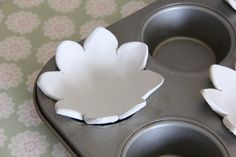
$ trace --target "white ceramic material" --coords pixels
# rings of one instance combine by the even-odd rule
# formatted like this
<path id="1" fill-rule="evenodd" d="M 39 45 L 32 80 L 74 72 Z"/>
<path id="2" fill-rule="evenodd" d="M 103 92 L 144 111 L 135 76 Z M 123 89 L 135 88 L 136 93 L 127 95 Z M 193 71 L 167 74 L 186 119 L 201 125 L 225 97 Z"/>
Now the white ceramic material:
<path id="1" fill-rule="evenodd" d="M 56 63 L 60 71 L 44 72 L 39 78 L 37 84 L 44 93 L 51 98 L 57 100 L 55 107 L 56 113 L 84 121 L 89 124 L 98 124 L 111 123 L 121 119 L 123 119 L 135 113 L 146 105 L 145 99 L 156 90 L 160 87 L 164 80 L 162 76 L 154 72 L 148 70 L 144 70 L 148 56 L 148 48 L 146 44 L 139 42 L 129 42 L 122 45 L 117 49 L 118 43 L 117 39 L 111 32 L 104 28 L 98 27 L 93 31 L 85 41 L 83 47 L 79 44 L 73 41 L 63 41 L 58 47 L 56 53 Z"/>
<path id="2" fill-rule="evenodd" d="M 231 4 L 231 6 L 235 11 L 236 9 L 236 0 L 225 0 L 230 6 Z"/>
<path id="3" fill-rule="evenodd" d="M 221 116 L 223 117 L 223 122 L 226 127 L 232 132 L 236 135 L 236 71 L 231 69 L 230 68 L 219 65 L 212 65 L 210 68 L 210 77 L 216 89 L 203 89 L 201 92 L 203 96 L 212 109 Z"/>

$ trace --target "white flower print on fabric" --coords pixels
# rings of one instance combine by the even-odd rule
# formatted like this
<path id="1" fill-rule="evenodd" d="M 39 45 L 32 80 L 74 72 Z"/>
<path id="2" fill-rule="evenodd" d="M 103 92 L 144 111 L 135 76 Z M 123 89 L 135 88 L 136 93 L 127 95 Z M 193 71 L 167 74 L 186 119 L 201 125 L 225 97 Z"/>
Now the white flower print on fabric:
<path id="1" fill-rule="evenodd" d="M 49 146 L 49 144 L 46 139 L 46 136 L 38 134 L 40 133 L 38 132 L 26 131 L 22 133 L 19 133 L 11 139 L 11 144 L 8 145 L 9 150 L 11 151 L 11 155 L 18 157 L 39 157 L 43 154 L 46 153 L 47 149 Z"/>
<path id="2" fill-rule="evenodd" d="M 100 26 L 101 27 L 105 27 L 109 25 L 108 23 L 103 20 L 93 20 L 91 21 L 90 21 L 81 26 L 80 29 L 79 33 L 80 33 L 82 39 L 88 36 L 88 34 L 92 32 L 95 28 Z"/>
<path id="3" fill-rule="evenodd" d="M 0 43 L 0 57 L 3 57 L 5 60 L 9 61 L 11 60 L 16 61 L 22 58 L 26 58 L 31 52 L 31 48 L 32 48 L 30 41 L 28 40 L 24 37 L 19 37 L 13 36 L 8 38 L 7 38 L 1 42 Z"/>
<path id="4" fill-rule="evenodd" d="M 0 93 L 0 119 L 4 118 L 8 118 L 14 111 L 14 104 L 11 97 L 9 97 L 6 93 L 2 93 L 1 95 Z"/>
<path id="5" fill-rule="evenodd" d="M 71 157 L 71 156 L 67 150 L 66 150 L 62 144 L 58 143 L 59 144 L 54 144 L 53 147 L 53 151 L 51 153 L 53 157 Z"/>
<path id="6" fill-rule="evenodd" d="M 8 16 L 6 21 L 5 24 L 6 24 L 8 29 L 16 33 L 25 34 L 25 33 L 29 33 L 36 29 L 40 23 L 39 17 L 37 15 L 30 13 L 32 12 L 21 11 L 20 12 L 16 12 Z"/>
<path id="7" fill-rule="evenodd" d="M 22 77 L 23 75 L 21 69 L 14 64 L 11 64 L 3 63 L 1 64 L 0 65 L 0 89 L 9 89 L 9 88 L 18 86 L 18 84 L 22 82 Z"/>
<path id="8" fill-rule="evenodd" d="M 42 2 L 43 4 L 44 0 L 14 0 L 14 2 L 13 3 L 17 5 L 21 8 L 31 8 L 37 6 L 39 6 Z"/>
<path id="9" fill-rule="evenodd" d="M 90 15 L 94 18 L 104 17 L 112 14 L 116 11 L 116 2 L 115 4 L 114 0 L 88 0 L 86 3 L 85 10 L 86 8 L 86 12 L 89 16 Z"/>
<path id="10" fill-rule="evenodd" d="M 2 11 L 0 9 L 0 24 L 4 18 L 4 15 Z"/>
<path id="11" fill-rule="evenodd" d="M 121 7 L 121 11 L 120 12 L 123 18 L 124 17 L 125 17 L 139 10 L 147 5 L 145 2 L 141 1 L 132 1 L 128 2 Z"/>
<path id="12" fill-rule="evenodd" d="M 39 73 L 39 71 L 36 71 L 34 72 L 28 76 L 27 75 L 27 80 L 25 84 L 26 84 L 27 88 L 28 91 L 31 92 L 33 91 L 34 84 L 36 80 L 37 76 Z"/>
<path id="13" fill-rule="evenodd" d="M 81 2 L 81 0 L 49 0 L 48 3 L 51 8 L 55 10 L 63 13 L 67 13 L 72 12 L 77 8 L 80 6 Z"/>
<path id="14" fill-rule="evenodd" d="M 59 43 L 57 42 L 52 42 L 51 40 L 51 42 L 44 44 L 40 47 L 38 48 L 36 56 L 37 60 L 38 63 L 45 64 L 47 63 L 49 59 L 50 59 L 55 55 L 56 49 Z"/>
<path id="15" fill-rule="evenodd" d="M 19 116 L 18 120 L 23 123 L 24 123 L 26 127 L 34 126 L 36 127 L 40 125 L 41 124 L 41 120 L 38 115 L 35 108 L 34 107 L 32 98 L 31 100 L 25 101 L 24 104 L 19 106 L 19 111 L 17 113 L 18 117 Z"/>
<path id="16" fill-rule="evenodd" d="M 0 129 L 0 148 L 4 146 L 5 141 L 7 140 L 7 136 L 5 135 L 5 131 L 2 129 Z"/>
<path id="17" fill-rule="evenodd" d="M 51 18 L 45 22 L 43 27 L 44 35 L 48 37 L 53 40 L 54 39 L 60 39 L 64 38 L 69 37 L 75 33 L 75 26 L 72 20 L 65 16 L 59 17 L 61 16 L 56 16 Z"/>

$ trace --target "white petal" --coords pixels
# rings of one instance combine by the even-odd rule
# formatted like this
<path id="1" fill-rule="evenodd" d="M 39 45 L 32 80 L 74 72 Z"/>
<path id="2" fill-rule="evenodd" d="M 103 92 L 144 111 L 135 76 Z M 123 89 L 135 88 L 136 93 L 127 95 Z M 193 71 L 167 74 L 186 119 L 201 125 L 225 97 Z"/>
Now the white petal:
<path id="1" fill-rule="evenodd" d="M 224 0 L 229 3 L 234 10 L 236 10 L 236 1 L 234 0 Z"/>
<path id="2" fill-rule="evenodd" d="M 64 75 L 63 73 L 54 71 L 55 72 L 46 72 L 40 75 L 40 77 L 38 79 L 37 84 L 44 94 L 45 94 L 53 99 L 57 100 L 61 99 L 64 95 L 63 91 L 65 90 L 64 87 L 64 81 L 65 83 Z"/>
<path id="3" fill-rule="evenodd" d="M 224 116 L 228 114 L 227 112 L 226 105 L 227 105 L 222 92 L 218 90 L 214 89 L 203 89 L 205 90 L 201 90 L 201 93 L 207 102 L 213 110 L 217 113 L 222 116 Z"/>
<path id="4" fill-rule="evenodd" d="M 84 55 L 84 51 L 80 44 L 77 43 L 73 41 L 64 41 L 57 47 L 56 58 L 56 62 L 59 69 L 64 72 L 72 71 L 79 66 L 80 66 L 81 63 L 79 62 L 83 61 Z"/>
<path id="5" fill-rule="evenodd" d="M 148 47 L 146 44 L 139 42 L 129 42 L 120 46 L 120 47 L 117 51 L 118 56 L 117 56 L 119 61 L 121 65 L 126 66 L 124 67 L 133 70 L 141 70 L 145 68 L 148 56 Z"/>
<path id="6" fill-rule="evenodd" d="M 223 120 L 223 124 L 235 135 L 236 135 L 236 119 L 234 115 L 234 118 L 229 115 L 227 116 L 225 116 Z"/>
<path id="7" fill-rule="evenodd" d="M 84 117 L 84 121 L 88 124 L 104 124 L 116 122 L 118 120 L 118 116 L 117 115 L 108 117 L 96 118 L 91 117 L 86 114 Z"/>
<path id="8" fill-rule="evenodd" d="M 75 110 L 74 105 L 75 104 L 70 104 L 70 101 L 68 101 L 64 99 L 60 100 L 55 104 L 55 107 L 56 113 L 61 115 L 76 119 L 81 120 L 83 120 L 83 117 L 81 113 L 77 110 Z"/>
<path id="9" fill-rule="evenodd" d="M 229 68 L 219 65 L 212 65 L 210 68 L 210 77 L 215 87 L 220 90 L 230 91 L 234 91 L 234 90 L 236 86 L 236 72 L 233 70 Z"/>
<path id="10" fill-rule="evenodd" d="M 67 99 L 65 99 L 58 101 L 55 105 L 56 112 L 61 115 L 62 115 L 76 119 L 83 120 L 88 124 L 99 124 L 110 123 L 114 122 L 118 120 L 118 115 L 115 115 L 112 111 L 110 112 L 109 107 L 102 108 L 101 105 L 95 103 L 92 105 L 86 103 L 90 103 L 90 100 L 89 102 L 79 98 L 77 102 L 74 98 L 76 97 L 73 96 L 72 99 L 67 95 Z"/>
<path id="11" fill-rule="evenodd" d="M 147 70 L 143 70 L 145 71 L 139 71 L 137 74 L 133 75 L 131 80 L 127 86 L 129 87 L 127 88 L 132 90 L 130 91 L 135 91 L 136 96 L 140 97 L 141 98 L 146 99 L 156 90 L 163 84 L 164 80 L 164 79 L 160 74 Z M 130 75 L 132 75 L 131 73 Z"/>
<path id="12" fill-rule="evenodd" d="M 121 120 L 126 118 L 132 115 L 141 109 L 146 106 L 146 101 L 142 99 L 141 98 L 141 102 L 136 105 L 134 105 L 134 106 L 123 113 L 121 114 L 119 114 L 119 119 Z"/>
<path id="13" fill-rule="evenodd" d="M 101 27 L 97 27 L 87 38 L 84 43 L 84 48 L 86 52 L 86 53 L 90 53 L 90 55 L 104 56 L 104 57 L 109 54 L 115 54 L 118 44 L 118 42 L 115 36 L 110 31 L 106 29 Z"/>

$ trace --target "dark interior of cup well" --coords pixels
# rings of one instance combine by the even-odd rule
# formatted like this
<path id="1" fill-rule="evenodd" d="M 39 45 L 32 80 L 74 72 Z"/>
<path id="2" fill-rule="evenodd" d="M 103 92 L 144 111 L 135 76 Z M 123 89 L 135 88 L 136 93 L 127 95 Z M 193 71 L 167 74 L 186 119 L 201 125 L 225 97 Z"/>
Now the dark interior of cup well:
<path id="1" fill-rule="evenodd" d="M 136 132 L 127 142 L 124 148 L 122 153 L 122 157 L 229 157 L 224 147 L 220 141 L 212 134 L 207 130 L 199 126 L 195 125 L 191 123 L 180 121 L 162 121 L 164 122 L 159 122 L 148 125 Z"/>
<path id="2" fill-rule="evenodd" d="M 214 11 L 209 9 L 197 6 L 189 5 L 177 5 L 175 6 L 167 7 L 158 11 L 152 15 L 147 20 L 144 24 L 142 30 L 142 40 L 148 44 L 150 54 L 161 64 L 171 69 L 183 71 L 199 71 L 207 69 L 212 64 L 221 62 L 227 55 L 230 52 L 233 41 L 233 36 L 234 32 L 231 26 L 226 19 Z"/>

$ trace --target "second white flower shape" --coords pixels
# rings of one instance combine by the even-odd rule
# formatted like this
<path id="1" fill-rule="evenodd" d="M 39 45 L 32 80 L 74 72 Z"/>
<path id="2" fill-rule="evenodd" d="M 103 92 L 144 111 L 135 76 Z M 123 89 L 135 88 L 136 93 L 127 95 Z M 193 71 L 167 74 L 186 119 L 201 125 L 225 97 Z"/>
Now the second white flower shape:
<path id="1" fill-rule="evenodd" d="M 216 89 L 203 89 L 201 92 L 203 96 L 212 109 L 221 116 L 223 117 L 223 122 L 226 127 L 232 132 L 236 135 L 236 112 L 235 107 L 236 99 L 235 95 L 236 91 L 236 71 L 231 69 L 230 68 L 219 65 L 212 65 L 210 69 L 210 77 Z"/>
<path id="2" fill-rule="evenodd" d="M 146 44 L 139 42 L 129 42 L 122 45 L 117 49 L 118 45 L 118 42 L 115 36 L 109 31 L 102 27 L 98 27 L 91 33 L 85 41 L 83 47 L 78 43 L 71 41 L 64 41 L 58 46 L 56 54 L 56 63 L 60 71 L 44 72 L 39 78 L 37 83 L 41 90 L 52 99 L 58 100 L 55 105 L 56 112 L 59 114 L 77 119 L 82 120 L 89 124 L 101 124 L 114 122 L 120 119 L 124 119 L 133 114 L 145 106 L 147 97 L 160 87 L 164 80 L 162 76 L 154 72 L 148 70 L 144 70 L 148 56 L 148 48 Z"/>

